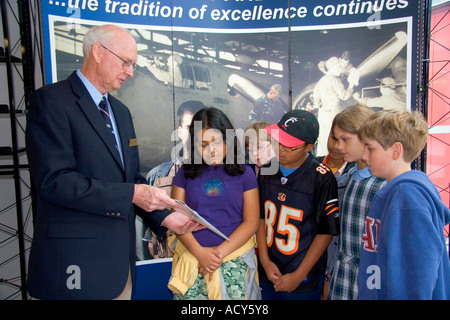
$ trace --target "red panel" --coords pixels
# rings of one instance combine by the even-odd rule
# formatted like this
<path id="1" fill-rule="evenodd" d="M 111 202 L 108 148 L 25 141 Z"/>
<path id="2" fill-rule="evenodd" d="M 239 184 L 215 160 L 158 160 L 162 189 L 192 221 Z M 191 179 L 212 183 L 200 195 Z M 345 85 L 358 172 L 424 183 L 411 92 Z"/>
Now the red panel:
<path id="1" fill-rule="evenodd" d="M 427 147 L 427 173 L 438 189 L 444 202 L 449 205 L 450 162 L 450 62 L 450 2 L 432 9 L 431 22 L 429 81 L 428 108 L 428 123 L 430 127 L 430 135 Z"/>

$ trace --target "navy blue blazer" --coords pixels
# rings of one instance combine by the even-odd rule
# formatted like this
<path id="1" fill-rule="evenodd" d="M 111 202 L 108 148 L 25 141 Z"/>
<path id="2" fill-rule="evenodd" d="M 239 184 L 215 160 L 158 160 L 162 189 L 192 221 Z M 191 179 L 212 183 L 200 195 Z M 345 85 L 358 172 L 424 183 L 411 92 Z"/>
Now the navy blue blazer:
<path id="1" fill-rule="evenodd" d="M 124 163 L 123 169 L 110 131 L 106 126 L 95 104 L 84 85 L 75 72 L 66 80 L 45 86 L 34 92 L 30 100 L 27 118 L 26 145 L 31 177 L 36 193 L 36 214 L 33 239 L 29 259 L 27 288 L 31 296 L 40 299 L 112 299 L 118 296 L 124 288 L 130 267 L 134 280 L 135 260 L 135 213 L 141 215 L 147 224 L 160 235 L 167 230 L 159 225 L 167 215 L 168 211 L 158 211 L 147 213 L 132 204 L 135 183 L 148 183 L 139 173 L 139 157 L 132 117 L 127 107 L 109 94 L 110 105 L 114 113 L 121 139 Z"/>

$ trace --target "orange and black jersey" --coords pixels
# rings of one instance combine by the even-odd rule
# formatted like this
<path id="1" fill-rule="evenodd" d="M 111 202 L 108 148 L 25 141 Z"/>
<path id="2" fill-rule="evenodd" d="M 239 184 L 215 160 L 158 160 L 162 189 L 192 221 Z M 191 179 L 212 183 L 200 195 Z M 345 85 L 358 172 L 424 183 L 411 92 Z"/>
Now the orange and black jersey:
<path id="1" fill-rule="evenodd" d="M 278 267 L 282 275 L 296 270 L 305 256 L 312 242 L 317 234 L 323 234 L 338 235 L 340 231 L 337 183 L 335 178 L 330 169 L 321 163 L 310 154 L 303 164 L 285 178 L 279 169 L 275 175 L 259 175 L 261 207 L 261 219 L 265 220 L 266 241 L 270 258 Z M 297 288 L 297 292 L 308 291 L 316 288 L 318 276 L 325 274 L 326 258 L 326 251 L 322 257 L 308 275 L 307 279 Z M 266 278 L 263 273 L 260 278 Z"/>

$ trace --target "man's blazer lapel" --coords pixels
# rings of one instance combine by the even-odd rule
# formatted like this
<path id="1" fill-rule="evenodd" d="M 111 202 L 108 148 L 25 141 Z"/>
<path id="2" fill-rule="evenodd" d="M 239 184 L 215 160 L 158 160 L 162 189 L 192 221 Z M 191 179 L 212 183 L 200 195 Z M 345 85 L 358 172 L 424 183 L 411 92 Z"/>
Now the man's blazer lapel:
<path id="1" fill-rule="evenodd" d="M 110 130 L 106 126 L 104 121 L 95 103 L 87 90 L 82 82 L 76 74 L 77 73 L 73 73 L 69 78 L 74 92 L 79 98 L 77 102 L 78 105 L 88 120 L 90 124 L 99 135 L 120 167 L 122 167 L 122 163 Z M 119 130 L 120 133 L 120 127 Z"/>
<path id="2" fill-rule="evenodd" d="M 117 128 L 119 133 L 122 150 L 123 163 L 125 169 L 130 160 L 129 145 L 129 141 L 130 137 L 128 133 L 130 129 L 129 124 L 127 121 L 128 115 L 124 113 L 124 110 L 117 105 L 117 100 L 109 94 L 109 100 L 112 111 L 113 112 Z"/>

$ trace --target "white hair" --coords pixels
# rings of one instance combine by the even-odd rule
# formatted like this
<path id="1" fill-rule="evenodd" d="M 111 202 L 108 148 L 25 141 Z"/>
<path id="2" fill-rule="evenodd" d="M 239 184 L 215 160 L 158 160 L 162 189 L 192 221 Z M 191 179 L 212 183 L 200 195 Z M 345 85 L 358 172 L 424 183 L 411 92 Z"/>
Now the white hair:
<path id="1" fill-rule="evenodd" d="M 109 27 L 112 25 L 103 25 L 101 26 L 96 26 L 89 29 L 85 36 L 83 40 L 83 51 L 84 57 L 88 56 L 94 43 L 98 43 L 106 45 L 112 40 L 116 38 L 117 34 L 117 29 Z M 131 35 L 131 33 L 126 29 L 121 29 L 123 30 Z"/>

